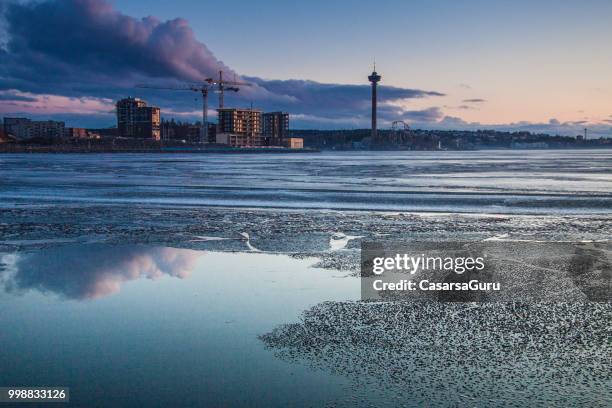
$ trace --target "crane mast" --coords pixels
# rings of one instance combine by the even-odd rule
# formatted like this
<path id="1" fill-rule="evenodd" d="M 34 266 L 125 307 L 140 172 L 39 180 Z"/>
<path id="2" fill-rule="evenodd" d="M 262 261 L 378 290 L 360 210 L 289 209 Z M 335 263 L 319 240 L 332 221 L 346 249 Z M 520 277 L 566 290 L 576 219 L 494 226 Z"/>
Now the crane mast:
<path id="1" fill-rule="evenodd" d="M 223 71 L 219 70 L 219 79 L 207 78 L 200 84 L 190 84 L 178 86 L 158 86 L 146 84 L 137 84 L 136 87 L 140 88 L 183 91 L 192 91 L 201 93 L 203 106 L 202 107 L 202 122 L 200 132 L 200 144 L 207 143 L 208 141 L 208 98 L 209 90 L 216 85 L 219 96 L 219 109 L 223 109 L 224 103 L 224 91 L 227 90 L 235 92 L 239 92 L 239 88 L 235 85 L 248 86 L 252 86 L 251 83 L 236 81 L 228 81 L 223 79 Z"/>

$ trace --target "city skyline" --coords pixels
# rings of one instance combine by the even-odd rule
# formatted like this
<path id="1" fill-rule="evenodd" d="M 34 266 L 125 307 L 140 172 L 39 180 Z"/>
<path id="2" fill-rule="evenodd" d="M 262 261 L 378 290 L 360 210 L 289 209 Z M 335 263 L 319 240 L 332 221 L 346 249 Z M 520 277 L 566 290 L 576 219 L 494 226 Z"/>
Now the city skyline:
<path id="1" fill-rule="evenodd" d="M 0 116 L 28 115 L 39 118 L 58 118 L 78 126 L 112 126 L 114 101 L 130 95 L 143 97 L 162 109 L 162 116 L 196 120 L 201 114 L 201 103 L 195 95 L 133 88 L 137 82 L 169 83 L 194 82 L 213 75 L 221 68 L 230 79 L 233 75 L 256 85 L 227 98 L 226 105 L 246 107 L 251 103 L 263 109 L 290 112 L 294 128 L 368 128 L 370 120 L 370 86 L 367 80 L 374 56 L 383 79 L 379 85 L 379 127 L 388 127 L 392 120 L 405 120 L 414 127 L 449 129 L 479 129 L 524 130 L 575 135 L 587 126 L 592 136 L 612 136 L 612 59 L 605 44 L 612 31 L 608 25 L 612 4 L 594 1 L 572 6 L 549 2 L 500 4 L 435 2 L 382 2 L 374 12 L 363 4 L 340 2 L 280 6 L 275 2 L 237 3 L 233 12 L 213 3 L 174 2 L 171 6 L 161 1 L 149 1 L 146 8 L 134 1 L 71 0 L 30 3 L 10 1 L 0 11 L 4 17 L 0 38 Z"/>

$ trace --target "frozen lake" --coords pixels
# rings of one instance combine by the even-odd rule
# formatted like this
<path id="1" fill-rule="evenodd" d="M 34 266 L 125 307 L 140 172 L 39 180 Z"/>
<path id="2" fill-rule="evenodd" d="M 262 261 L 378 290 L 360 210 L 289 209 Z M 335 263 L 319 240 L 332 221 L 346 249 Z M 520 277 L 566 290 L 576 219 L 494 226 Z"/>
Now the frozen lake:
<path id="1" fill-rule="evenodd" d="M 70 386 L 71 406 L 314 406 L 494 406 L 509 400 L 520 406 L 609 406 L 612 400 L 610 303 L 510 304 L 359 302 L 360 282 L 353 273 L 358 266 L 360 240 L 465 240 L 508 239 L 554 241 L 608 240 L 612 233 L 612 151 L 556 151 L 400 152 L 332 152 L 288 155 L 138 154 L 28 154 L 0 155 L 0 328 L 0 385 Z"/>
<path id="2" fill-rule="evenodd" d="M 123 205 L 132 203 L 168 206 L 225 206 L 234 207 L 436 212 L 522 214 L 607 214 L 612 208 L 612 150 L 573 150 L 523 151 L 424 152 L 326 152 L 319 154 L 273 155 L 157 154 L 21 154 L 0 156 L 0 204 L 4 206 L 57 203 L 112 204 Z"/>

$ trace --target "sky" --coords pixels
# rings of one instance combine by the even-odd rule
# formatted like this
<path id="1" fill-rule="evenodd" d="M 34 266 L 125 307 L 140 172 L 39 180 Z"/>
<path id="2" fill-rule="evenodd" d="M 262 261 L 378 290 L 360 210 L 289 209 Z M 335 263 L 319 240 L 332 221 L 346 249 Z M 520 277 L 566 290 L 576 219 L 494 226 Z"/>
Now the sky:
<path id="1" fill-rule="evenodd" d="M 34 1 L 0 0 L 0 116 L 18 115 L 62 119 L 75 126 L 113 126 L 113 101 L 128 95 L 139 96 L 162 108 L 162 117 L 196 121 L 201 111 L 201 97 L 195 93 L 134 88 L 139 83 L 163 86 L 202 81 L 222 69 L 226 78 L 236 78 L 253 84 L 226 98 L 226 105 L 289 111 L 292 128 L 364 128 L 370 125 L 368 78 L 374 59 L 381 78 L 379 93 L 379 127 L 387 127 L 395 120 L 403 120 L 416 128 L 525 130 L 574 135 L 587 127 L 592 135 L 612 136 L 612 23 L 612 1 L 400 1 L 328 1 L 289 2 L 268 0 L 221 2 L 175 0 L 171 2 L 160 0 L 46 0 Z M 212 119 L 217 101 L 215 94 L 210 98 Z"/>

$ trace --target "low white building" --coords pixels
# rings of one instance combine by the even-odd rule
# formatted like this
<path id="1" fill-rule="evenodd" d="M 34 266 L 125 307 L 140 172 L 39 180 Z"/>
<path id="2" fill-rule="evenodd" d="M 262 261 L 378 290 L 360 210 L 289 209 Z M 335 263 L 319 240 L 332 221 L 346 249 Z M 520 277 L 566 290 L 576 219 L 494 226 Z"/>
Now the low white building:
<path id="1" fill-rule="evenodd" d="M 25 118 L 4 118 L 4 131 L 7 135 L 11 135 L 18 140 L 25 140 L 35 138 L 63 138 L 65 134 L 65 123 L 58 121 L 35 121 Z"/>

